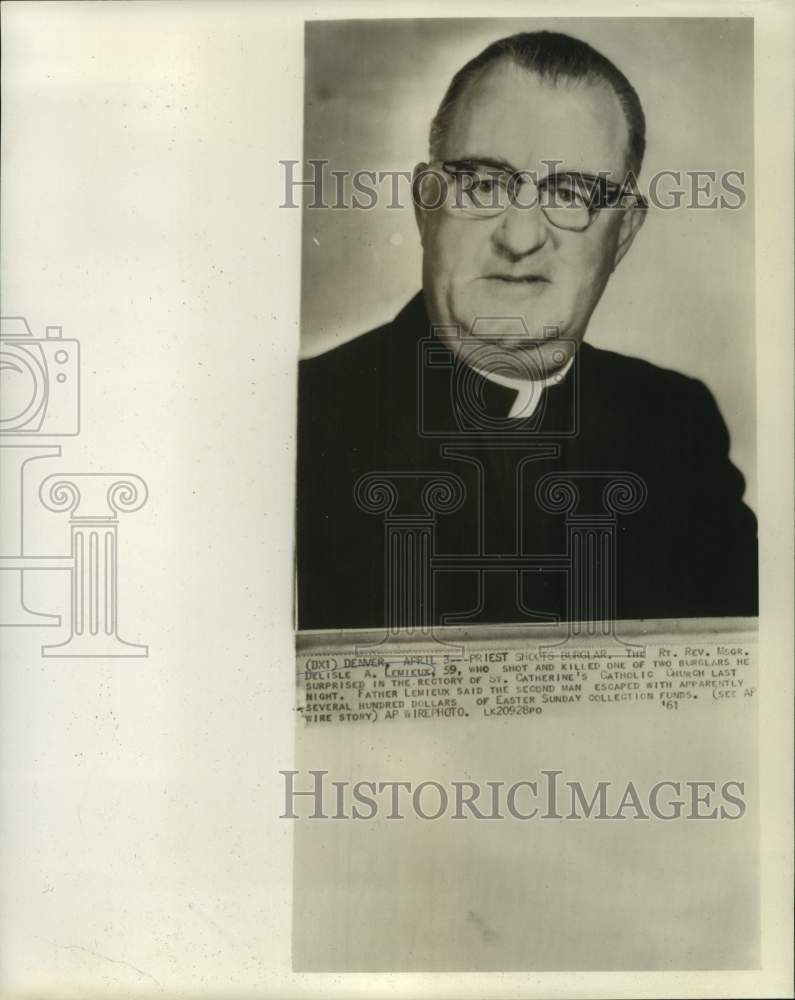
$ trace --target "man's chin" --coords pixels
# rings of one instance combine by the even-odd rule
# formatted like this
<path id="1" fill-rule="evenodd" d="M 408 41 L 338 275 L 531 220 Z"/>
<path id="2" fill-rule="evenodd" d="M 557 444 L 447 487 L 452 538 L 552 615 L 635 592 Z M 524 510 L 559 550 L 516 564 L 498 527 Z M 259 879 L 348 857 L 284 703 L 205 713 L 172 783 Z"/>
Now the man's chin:
<path id="1" fill-rule="evenodd" d="M 527 318 L 521 314 L 500 316 L 490 315 L 484 311 L 472 317 L 466 328 L 466 334 L 471 338 L 480 342 L 498 343 L 509 349 L 513 347 L 517 348 L 543 340 L 541 331 L 535 328 L 535 323 L 528 323 Z"/>
<path id="2" fill-rule="evenodd" d="M 520 302 L 499 302 L 483 296 L 473 297 L 467 296 L 468 300 L 455 304 L 459 307 L 450 310 L 459 329 L 459 336 L 466 338 L 471 337 L 481 341 L 499 342 L 508 347 L 512 345 L 519 346 L 539 342 L 559 334 L 563 326 L 560 316 L 551 315 L 547 308 L 542 313 L 534 303 Z"/>

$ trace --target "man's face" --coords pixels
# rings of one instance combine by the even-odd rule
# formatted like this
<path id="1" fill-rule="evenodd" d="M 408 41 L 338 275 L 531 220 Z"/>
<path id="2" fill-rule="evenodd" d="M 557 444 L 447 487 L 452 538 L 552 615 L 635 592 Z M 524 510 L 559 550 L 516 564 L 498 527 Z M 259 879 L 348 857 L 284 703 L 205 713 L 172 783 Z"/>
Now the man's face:
<path id="1" fill-rule="evenodd" d="M 529 358 L 533 370 L 550 374 L 567 362 L 583 338 L 590 317 L 617 262 L 626 251 L 644 216 L 639 209 L 602 209 L 584 232 L 555 228 L 540 210 L 537 198 L 522 192 L 517 200 L 530 208 L 511 204 L 498 216 L 473 218 L 460 211 L 417 207 L 417 215 L 423 246 L 423 286 L 431 322 L 459 327 L 463 340 L 448 332 L 440 335 L 459 355 L 484 356 L 484 350 L 506 355 L 505 373 Z M 494 65 L 461 96 L 439 153 L 443 161 L 501 161 L 518 170 L 531 171 L 540 182 L 550 172 L 549 161 L 557 161 L 556 171 L 595 175 L 609 170 L 609 180 L 619 184 L 625 172 L 628 129 L 619 101 L 607 85 L 583 82 L 552 84 L 506 61 Z M 531 339 L 517 337 L 517 316 L 524 320 Z"/>

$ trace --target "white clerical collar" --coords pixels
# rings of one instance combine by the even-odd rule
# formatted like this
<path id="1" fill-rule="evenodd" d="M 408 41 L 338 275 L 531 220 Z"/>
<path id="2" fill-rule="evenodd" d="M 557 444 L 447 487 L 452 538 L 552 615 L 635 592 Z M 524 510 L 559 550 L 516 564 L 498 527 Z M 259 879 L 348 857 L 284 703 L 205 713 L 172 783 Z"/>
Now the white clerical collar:
<path id="1" fill-rule="evenodd" d="M 494 372 L 487 372 L 477 368 L 473 369 L 483 377 L 495 383 L 513 390 L 517 392 L 517 396 L 508 415 L 511 419 L 527 419 L 533 415 L 540 401 L 542 392 L 547 387 L 560 384 L 566 376 L 574 361 L 574 354 L 562 369 L 542 380 L 521 379 L 508 377 Z"/>

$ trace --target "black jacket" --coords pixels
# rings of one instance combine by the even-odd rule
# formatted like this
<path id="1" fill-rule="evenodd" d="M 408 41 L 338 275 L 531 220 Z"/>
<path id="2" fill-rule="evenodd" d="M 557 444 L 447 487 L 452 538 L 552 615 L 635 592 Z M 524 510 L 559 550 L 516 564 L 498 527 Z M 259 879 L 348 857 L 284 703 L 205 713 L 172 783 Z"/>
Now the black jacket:
<path id="1" fill-rule="evenodd" d="M 432 337 L 420 294 L 391 323 L 300 365 L 297 549 L 299 629 L 372 628 L 393 624 L 465 621 L 492 623 L 599 617 L 607 607 L 611 619 L 672 618 L 757 615 L 756 518 L 743 503 L 744 479 L 728 459 L 729 435 L 712 396 L 701 382 L 639 360 L 582 344 L 563 383 L 545 390 L 536 412 L 526 421 L 506 419 L 515 394 L 460 367 Z M 422 558 L 433 563 L 433 574 L 394 611 L 395 550 L 387 557 L 387 538 L 416 523 L 416 548 L 402 552 L 411 577 Z M 600 589 L 611 596 L 589 601 L 589 594 Z M 434 474 L 442 487 L 431 497 Z"/>

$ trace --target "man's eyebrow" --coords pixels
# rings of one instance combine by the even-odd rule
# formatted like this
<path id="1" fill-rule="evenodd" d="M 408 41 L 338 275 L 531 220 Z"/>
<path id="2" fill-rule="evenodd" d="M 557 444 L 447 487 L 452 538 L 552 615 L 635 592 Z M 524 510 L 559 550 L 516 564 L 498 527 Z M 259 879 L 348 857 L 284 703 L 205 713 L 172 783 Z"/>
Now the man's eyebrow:
<path id="1" fill-rule="evenodd" d="M 529 174 L 534 177 L 538 176 L 536 172 L 517 167 L 506 160 L 489 156 L 468 155 L 444 161 L 448 164 L 459 166 L 483 166 L 513 174 Z M 541 161 L 543 165 L 555 168 L 539 178 L 540 182 L 557 175 L 581 176 L 588 179 L 600 178 L 600 174 L 564 166 L 562 162 L 557 160 Z M 609 171 L 603 171 L 602 174 L 609 173 Z"/>
<path id="2" fill-rule="evenodd" d="M 460 165 L 484 166 L 512 173 L 519 173 L 519 169 L 507 161 L 502 159 L 488 156 L 470 155 L 453 158 L 444 161 L 451 164 Z"/>

